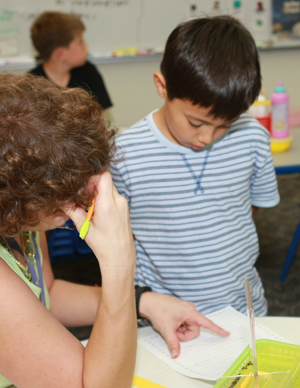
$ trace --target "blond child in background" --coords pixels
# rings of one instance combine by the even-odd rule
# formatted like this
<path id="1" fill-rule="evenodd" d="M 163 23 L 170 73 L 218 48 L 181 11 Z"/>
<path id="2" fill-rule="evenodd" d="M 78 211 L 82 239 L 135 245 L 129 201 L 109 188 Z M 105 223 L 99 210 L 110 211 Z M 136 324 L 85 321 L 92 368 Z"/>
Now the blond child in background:
<path id="1" fill-rule="evenodd" d="M 31 36 L 33 44 L 43 62 L 30 71 L 31 74 L 47 78 L 60 87 L 66 87 L 71 88 L 76 87 L 80 87 L 86 90 L 92 94 L 104 109 L 112 107 L 112 103 L 106 88 L 102 77 L 95 66 L 87 60 L 88 51 L 87 46 L 83 38 L 85 27 L 83 23 L 77 16 L 60 12 L 46 11 L 39 16 L 33 23 L 31 27 Z"/>

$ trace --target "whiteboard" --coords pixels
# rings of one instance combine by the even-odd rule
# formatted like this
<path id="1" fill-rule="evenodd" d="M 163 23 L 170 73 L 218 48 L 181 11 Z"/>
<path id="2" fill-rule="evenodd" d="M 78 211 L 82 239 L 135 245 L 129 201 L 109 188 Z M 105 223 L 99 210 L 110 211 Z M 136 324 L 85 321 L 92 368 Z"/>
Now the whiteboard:
<path id="1" fill-rule="evenodd" d="M 54 10 L 76 14 L 80 17 L 86 26 L 85 39 L 88 43 L 90 52 L 96 53 L 131 48 L 154 49 L 163 49 L 167 38 L 170 33 L 179 23 L 187 20 L 191 17 L 225 13 L 230 14 L 237 14 L 257 39 L 268 40 L 271 35 L 271 10 L 270 6 L 271 0 L 263 1 L 266 9 L 264 28 L 256 29 L 252 20 L 255 15 L 255 0 L 241 0 L 242 8 L 237 12 L 233 7 L 234 2 L 230 0 L 217 1 L 209 0 L 0 0 L 0 56 L 5 54 L 22 56 L 26 55 L 34 56 L 34 52 L 30 38 L 30 26 L 35 18 L 42 12 L 46 10 Z"/>

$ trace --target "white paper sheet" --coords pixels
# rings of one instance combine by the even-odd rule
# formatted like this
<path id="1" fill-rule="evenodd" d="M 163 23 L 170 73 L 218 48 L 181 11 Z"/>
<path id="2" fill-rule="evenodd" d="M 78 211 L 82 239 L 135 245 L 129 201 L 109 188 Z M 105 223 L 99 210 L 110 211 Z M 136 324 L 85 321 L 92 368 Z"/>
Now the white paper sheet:
<path id="1" fill-rule="evenodd" d="M 172 359 L 167 346 L 165 342 L 159 334 L 155 333 L 147 337 L 138 340 L 139 343 L 149 351 L 176 371 L 189 377 L 213 381 L 217 380 L 221 377 L 248 345 L 250 340 L 249 327 L 249 321 L 247 317 L 229 306 L 223 309 L 207 315 L 207 317 L 216 324 L 230 332 L 230 336 L 225 338 L 216 335 L 202 328 L 199 337 L 187 342 L 181 342 L 181 355 L 176 359 Z M 256 339 L 267 339 L 285 342 L 290 342 L 263 325 L 256 322 L 255 329 Z"/>

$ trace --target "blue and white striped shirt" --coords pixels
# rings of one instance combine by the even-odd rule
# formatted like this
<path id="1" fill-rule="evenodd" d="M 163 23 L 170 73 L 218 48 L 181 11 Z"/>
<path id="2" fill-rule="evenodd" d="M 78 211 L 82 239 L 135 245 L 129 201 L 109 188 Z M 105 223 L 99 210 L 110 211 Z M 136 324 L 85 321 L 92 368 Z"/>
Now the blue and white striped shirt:
<path id="1" fill-rule="evenodd" d="M 116 138 L 124 159 L 112 165 L 111 170 L 115 185 L 120 193 L 126 197 L 129 203 L 131 223 L 135 240 L 137 257 L 136 284 L 152 286 L 153 291 L 167 294 L 194 302 L 198 310 L 206 314 L 229 305 L 245 314 L 247 307 L 244 285 L 244 277 L 249 277 L 255 311 L 257 315 L 264 315 L 268 312 L 262 284 L 254 265 L 259 253 L 258 238 L 252 216 L 252 206 L 263 207 L 272 207 L 278 204 L 279 197 L 270 148 L 268 133 L 258 122 L 247 114 L 243 114 L 226 132 L 222 137 L 198 151 L 178 145 L 168 140 L 155 125 L 152 113 Z"/>

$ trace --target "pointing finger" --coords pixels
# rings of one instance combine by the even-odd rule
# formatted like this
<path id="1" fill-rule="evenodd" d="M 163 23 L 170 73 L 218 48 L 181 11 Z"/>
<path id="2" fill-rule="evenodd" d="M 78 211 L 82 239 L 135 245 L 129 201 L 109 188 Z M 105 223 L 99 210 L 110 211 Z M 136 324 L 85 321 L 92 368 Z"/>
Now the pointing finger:
<path id="1" fill-rule="evenodd" d="M 211 331 L 222 336 L 229 336 L 230 334 L 229 332 L 223 329 L 201 314 L 199 313 L 198 325 Z"/>

